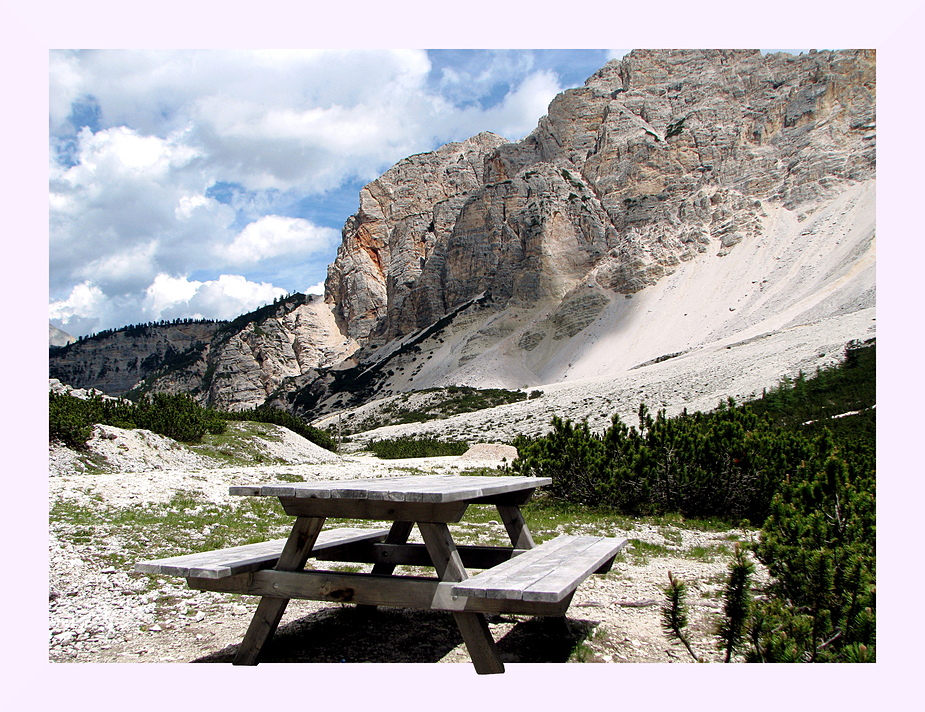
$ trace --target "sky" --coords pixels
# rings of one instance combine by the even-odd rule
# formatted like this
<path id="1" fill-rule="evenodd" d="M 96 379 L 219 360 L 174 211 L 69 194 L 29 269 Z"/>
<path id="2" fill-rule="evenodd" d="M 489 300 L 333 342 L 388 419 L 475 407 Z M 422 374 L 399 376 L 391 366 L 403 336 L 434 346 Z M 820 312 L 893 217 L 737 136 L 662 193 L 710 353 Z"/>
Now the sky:
<path id="1" fill-rule="evenodd" d="M 531 132 L 556 94 L 583 81 L 609 60 L 628 50 L 351 50 L 51 50 L 49 56 L 49 307 L 51 323 L 75 337 L 134 323 L 182 318 L 230 319 L 293 291 L 322 293 L 327 266 L 334 260 L 345 220 L 357 210 L 359 190 L 402 158 L 489 130 L 515 142 Z"/>

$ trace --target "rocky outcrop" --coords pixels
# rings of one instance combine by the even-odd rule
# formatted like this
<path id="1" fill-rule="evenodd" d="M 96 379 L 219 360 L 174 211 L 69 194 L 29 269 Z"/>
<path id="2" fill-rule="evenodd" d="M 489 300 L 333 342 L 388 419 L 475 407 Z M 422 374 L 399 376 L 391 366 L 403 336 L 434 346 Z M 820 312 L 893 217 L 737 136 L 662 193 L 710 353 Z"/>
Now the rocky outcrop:
<path id="1" fill-rule="evenodd" d="M 318 297 L 304 297 L 295 304 L 290 303 L 223 333 L 212 344 L 208 355 L 201 365 L 205 368 L 201 381 L 204 402 L 223 410 L 236 410 L 257 407 L 290 380 L 295 381 L 319 368 L 326 368 L 342 361 L 357 348 L 356 342 L 343 336 L 329 307 Z M 188 385 L 182 381 L 189 376 L 185 373 L 173 381 L 164 378 L 157 384 L 157 388 L 179 391 L 188 390 Z"/>
<path id="2" fill-rule="evenodd" d="M 200 357 L 221 325 L 215 322 L 193 322 L 174 324 L 154 324 L 134 326 L 93 336 L 52 351 L 49 360 L 50 377 L 77 388 L 93 388 L 114 396 L 124 394 L 158 371 Z"/>
<path id="3" fill-rule="evenodd" d="M 506 142 L 500 136 L 486 132 L 459 143 L 451 143 L 435 151 L 406 158 L 361 190 L 359 211 L 347 220 L 343 230 L 343 240 L 334 263 L 330 266 L 326 283 L 326 298 L 348 336 L 364 341 L 374 333 L 381 339 L 412 331 L 425 323 L 433 312 L 442 312 L 442 303 L 422 317 L 405 308 L 405 303 L 420 278 L 422 268 L 436 246 L 446 241 L 469 194 L 481 186 L 485 155 Z"/>
<path id="4" fill-rule="evenodd" d="M 773 201 L 793 210 L 835 193 L 843 185 L 873 177 L 875 162 L 874 104 L 875 65 L 873 52 L 852 51 L 763 56 L 757 51 L 687 50 L 679 51 L 635 51 L 601 69 L 582 86 L 556 96 L 536 130 L 521 142 L 497 145 L 485 135 L 404 161 L 362 191 L 360 211 L 345 225 L 343 246 L 329 272 L 327 294 L 358 339 L 367 333 L 391 340 L 423 327 L 480 293 L 488 292 L 503 305 L 559 300 L 588 278 L 612 293 L 631 294 L 651 285 L 702 252 L 724 252 L 760 232 L 764 201 Z M 463 162 L 467 167 L 454 192 L 445 190 L 445 175 Z M 484 155 L 480 182 L 468 168 Z"/>

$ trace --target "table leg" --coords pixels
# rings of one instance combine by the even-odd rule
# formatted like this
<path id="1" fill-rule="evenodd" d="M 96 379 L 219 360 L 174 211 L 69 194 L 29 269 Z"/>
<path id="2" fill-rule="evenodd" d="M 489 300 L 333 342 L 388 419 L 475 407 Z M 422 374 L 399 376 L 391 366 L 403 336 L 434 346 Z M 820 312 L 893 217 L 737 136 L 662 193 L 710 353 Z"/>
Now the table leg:
<path id="1" fill-rule="evenodd" d="M 503 673 L 505 669 L 483 613 L 453 612 L 454 617 L 476 670 L 480 674 Z M 420 530 L 429 554 L 441 580 L 446 581 L 462 581 L 468 577 L 450 533 L 447 524 L 418 522 L 418 526 Z"/>
<path id="2" fill-rule="evenodd" d="M 389 544 L 403 544 L 407 542 L 414 524 L 413 522 L 395 521 L 392 525 L 384 543 Z M 372 571 L 373 574 L 386 575 L 392 574 L 397 564 L 383 562 L 374 564 Z"/>
<path id="3" fill-rule="evenodd" d="M 407 542 L 414 524 L 413 522 L 395 521 L 392 525 L 384 543 L 389 544 L 403 544 Z M 380 562 L 373 565 L 371 573 L 377 575 L 391 575 L 396 567 L 396 564 L 385 562 Z M 370 604 L 357 605 L 358 610 L 368 613 L 373 613 L 378 606 Z"/>
<path id="4" fill-rule="evenodd" d="M 511 540 L 513 547 L 519 549 L 531 549 L 535 547 L 534 541 L 525 521 L 519 506 L 513 505 L 502 505 L 498 504 L 497 508 Z"/>
<path id="5" fill-rule="evenodd" d="M 239 647 L 233 662 L 234 665 L 256 665 L 264 646 L 276 630 L 290 599 L 263 596 L 259 604 L 245 636 Z M 278 571 L 297 571 L 303 569 L 325 520 L 325 517 L 298 517 L 275 567 Z"/>

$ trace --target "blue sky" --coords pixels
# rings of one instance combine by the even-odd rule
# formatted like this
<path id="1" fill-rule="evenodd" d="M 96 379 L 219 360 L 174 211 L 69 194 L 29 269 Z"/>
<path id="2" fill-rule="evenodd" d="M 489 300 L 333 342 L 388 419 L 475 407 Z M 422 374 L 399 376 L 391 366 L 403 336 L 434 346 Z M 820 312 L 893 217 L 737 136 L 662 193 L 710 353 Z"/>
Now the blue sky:
<path id="1" fill-rule="evenodd" d="M 50 198 L 49 297 L 51 323 L 76 336 L 127 324 L 180 317 L 231 318 L 291 291 L 318 292 L 338 246 L 342 224 L 357 209 L 359 189 L 403 157 L 489 130 L 515 142 L 531 131 L 557 92 L 579 85 L 599 67 L 627 50 L 353 50 L 52 50 L 49 55 Z"/>

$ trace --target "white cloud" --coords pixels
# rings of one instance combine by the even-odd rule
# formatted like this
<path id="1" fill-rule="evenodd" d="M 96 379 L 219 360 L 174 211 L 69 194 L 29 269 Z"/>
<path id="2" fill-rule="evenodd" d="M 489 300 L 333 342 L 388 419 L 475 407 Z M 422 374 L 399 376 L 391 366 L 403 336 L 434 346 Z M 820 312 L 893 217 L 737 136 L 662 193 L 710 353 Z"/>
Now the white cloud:
<path id="1" fill-rule="evenodd" d="M 276 298 L 284 296 L 287 292 L 266 282 L 258 283 L 252 282 L 240 275 L 231 275 L 223 274 L 218 279 L 196 284 L 196 293 L 187 300 L 191 312 L 206 318 L 223 319 L 231 319 L 271 302 Z M 186 314 L 187 310 L 183 309 L 177 315 Z M 167 308 L 164 313 L 171 312 Z"/>
<path id="2" fill-rule="evenodd" d="M 126 249 L 106 254 L 79 269 L 78 273 L 103 285 L 117 286 L 124 291 L 133 289 L 143 285 L 148 275 L 155 271 L 155 263 L 154 256 L 156 248 L 156 243 L 152 241 L 130 246 Z"/>
<path id="3" fill-rule="evenodd" d="M 105 304 L 105 296 L 101 290 L 89 282 L 82 282 L 74 287 L 66 299 L 50 303 L 50 318 L 66 324 L 76 316 L 84 316 L 91 315 L 100 309 Z"/>
<path id="4" fill-rule="evenodd" d="M 519 138 L 536 127 L 537 118 L 545 114 L 552 99 L 563 90 L 557 76 L 551 72 L 541 71 L 530 75 L 512 92 L 505 97 L 502 103 L 495 111 L 498 122 L 504 122 L 500 135 L 515 136 Z"/>
<path id="5" fill-rule="evenodd" d="M 322 281 L 305 289 L 303 293 L 307 294 L 318 295 L 323 295 L 325 291 L 325 283 L 326 282 Z"/>
<path id="6" fill-rule="evenodd" d="M 235 210 L 203 195 L 211 179 L 190 166 L 201 154 L 186 143 L 183 131 L 163 138 L 141 134 L 124 126 L 93 132 L 84 128 L 77 137 L 77 164 L 57 167 L 52 173 L 49 202 L 51 287 L 53 293 L 70 288 L 75 282 L 90 279 L 111 295 L 116 290 L 144 288 L 158 272 L 187 272 L 200 260 L 204 242 L 228 240 Z"/>
<path id="7" fill-rule="evenodd" d="M 145 291 L 144 309 L 146 313 L 159 318 L 161 314 L 179 304 L 187 304 L 195 295 L 202 283 L 184 278 L 172 277 L 166 274 L 158 274 Z"/>
<path id="8" fill-rule="evenodd" d="M 253 264 L 265 259 L 286 255 L 306 255 L 322 252 L 334 245 L 339 236 L 336 230 L 317 226 L 304 219 L 269 215 L 247 225 L 227 248 L 221 250 L 222 256 L 232 264 Z"/>
<path id="9" fill-rule="evenodd" d="M 88 281 L 76 285 L 65 299 L 51 302 L 49 312 L 51 322 L 68 333 L 79 335 L 130 324 L 181 318 L 197 318 L 229 320 L 267 304 L 288 292 L 265 282 L 253 282 L 241 275 L 223 274 L 214 280 L 200 281 L 160 273 L 145 288 L 118 298 L 109 298 L 100 287 Z"/>
<path id="10" fill-rule="evenodd" d="M 223 274 L 217 280 L 199 281 L 159 274 L 146 290 L 143 310 L 152 321 L 182 317 L 229 320 L 260 307 L 286 294 L 286 290 L 274 287 L 270 284 L 252 282 L 240 275 Z"/>

